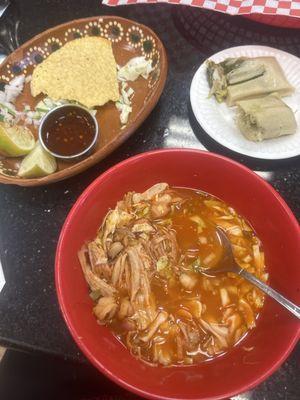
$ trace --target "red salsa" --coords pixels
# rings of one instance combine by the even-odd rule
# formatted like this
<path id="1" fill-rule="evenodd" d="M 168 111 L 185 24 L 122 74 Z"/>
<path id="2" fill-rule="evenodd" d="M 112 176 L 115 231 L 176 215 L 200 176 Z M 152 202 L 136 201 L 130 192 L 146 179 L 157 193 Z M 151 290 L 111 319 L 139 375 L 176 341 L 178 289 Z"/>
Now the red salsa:
<path id="1" fill-rule="evenodd" d="M 94 120 L 88 111 L 75 106 L 70 105 L 56 110 L 51 113 L 48 118 L 44 121 L 41 134 L 44 144 L 51 152 L 61 156 L 70 156 L 79 154 L 91 146 L 96 134 L 96 128 Z"/>

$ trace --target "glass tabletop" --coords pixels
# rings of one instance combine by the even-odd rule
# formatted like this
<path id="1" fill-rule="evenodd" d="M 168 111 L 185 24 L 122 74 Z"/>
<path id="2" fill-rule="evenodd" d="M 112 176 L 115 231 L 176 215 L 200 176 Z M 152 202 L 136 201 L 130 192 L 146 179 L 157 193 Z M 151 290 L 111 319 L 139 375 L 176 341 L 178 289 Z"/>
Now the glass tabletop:
<path id="1" fill-rule="evenodd" d="M 248 166 L 273 185 L 286 201 L 299 220 L 300 216 L 300 158 L 278 161 L 265 161 L 249 158 L 230 151 L 213 141 L 201 128 L 193 116 L 189 100 L 189 90 L 193 75 L 205 58 L 220 50 L 234 45 L 251 44 L 261 44 L 280 48 L 300 57 L 300 35 L 297 31 L 264 26 L 240 17 L 234 17 L 183 7 L 164 5 L 141 5 L 113 8 L 102 6 L 98 0 L 48 0 L 32 0 L 28 2 L 16 0 L 11 3 L 15 10 L 10 17 L 10 27 L 18 28 L 13 43 L 4 43 L 0 33 L 0 43 L 7 53 L 19 40 L 20 44 L 48 28 L 73 19 L 102 14 L 120 15 L 146 24 L 156 32 L 166 47 L 169 63 L 169 71 L 166 86 L 157 105 L 149 117 L 127 142 L 103 161 L 78 176 L 49 186 L 30 188 L 0 185 L 0 256 L 5 276 L 6 283 L 0 294 L 0 345 L 56 354 L 85 363 L 85 357 L 80 353 L 67 330 L 59 310 L 54 285 L 54 256 L 60 230 L 67 214 L 80 193 L 100 174 L 112 165 L 135 154 L 152 149 L 174 147 L 189 147 L 211 151 L 228 156 Z M 298 399 L 300 394 L 299 365 L 299 344 L 285 364 L 270 378 L 253 391 L 235 399 Z"/>

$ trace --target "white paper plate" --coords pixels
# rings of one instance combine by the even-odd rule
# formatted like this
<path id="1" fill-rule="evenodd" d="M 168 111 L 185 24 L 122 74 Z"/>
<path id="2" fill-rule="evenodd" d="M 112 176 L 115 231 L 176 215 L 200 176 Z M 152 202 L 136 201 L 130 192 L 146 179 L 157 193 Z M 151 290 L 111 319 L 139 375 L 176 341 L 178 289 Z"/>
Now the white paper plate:
<path id="1" fill-rule="evenodd" d="M 258 143 L 247 140 L 237 128 L 234 121 L 235 113 L 235 107 L 230 108 L 224 103 L 218 104 L 214 97 L 208 98 L 209 88 L 206 76 L 206 66 L 204 62 L 195 74 L 192 81 L 190 92 L 191 105 L 196 119 L 209 136 L 222 145 L 230 149 L 248 156 L 264 159 L 284 159 L 300 155 L 300 59 L 286 52 L 269 47 L 252 45 L 236 47 L 224 50 L 209 58 L 216 62 L 220 62 L 229 57 L 237 57 L 244 56 L 248 57 L 267 56 L 275 56 L 284 71 L 285 75 L 288 80 L 296 89 L 294 94 L 283 99 L 294 111 L 298 127 L 295 134 L 267 140 Z"/>

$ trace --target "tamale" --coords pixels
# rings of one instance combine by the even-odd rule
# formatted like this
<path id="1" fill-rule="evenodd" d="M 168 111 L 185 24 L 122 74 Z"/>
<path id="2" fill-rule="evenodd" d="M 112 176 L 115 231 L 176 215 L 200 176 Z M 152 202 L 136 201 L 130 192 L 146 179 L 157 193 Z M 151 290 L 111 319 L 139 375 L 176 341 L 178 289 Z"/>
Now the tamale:
<path id="1" fill-rule="evenodd" d="M 242 100 L 236 103 L 238 107 L 236 122 L 240 130 L 247 139 L 253 141 L 261 141 L 267 139 L 280 137 L 280 136 L 292 134 L 296 132 L 297 124 L 294 114 L 290 107 L 283 102 L 276 94 L 259 98 L 247 100 Z"/>
<path id="2" fill-rule="evenodd" d="M 244 82 L 258 77 L 264 74 L 266 70 L 264 64 L 259 61 L 260 60 L 254 59 L 248 59 L 250 60 L 245 60 L 236 68 L 228 72 L 226 76 L 228 84 L 232 85 Z"/>
<path id="3" fill-rule="evenodd" d="M 294 90 L 285 77 L 282 69 L 277 61 L 274 57 L 257 57 L 250 60 L 257 60 L 263 66 L 265 70 L 263 74 L 254 78 L 238 84 L 230 85 L 227 88 L 227 96 L 226 100 L 228 105 L 230 106 L 234 105 L 237 101 L 242 100 L 249 99 L 266 95 L 273 93 L 277 93 L 281 97 L 290 95 Z"/>
<path id="4" fill-rule="evenodd" d="M 283 97 L 291 94 L 294 90 L 285 77 L 284 73 L 275 57 L 258 57 L 252 58 L 240 57 L 238 58 L 228 58 L 220 63 L 216 63 L 211 60 L 207 60 L 207 77 L 210 88 L 209 96 L 214 95 L 219 103 L 226 99 L 228 106 L 235 105 L 236 101 L 264 96 L 276 92 L 279 96 Z"/>

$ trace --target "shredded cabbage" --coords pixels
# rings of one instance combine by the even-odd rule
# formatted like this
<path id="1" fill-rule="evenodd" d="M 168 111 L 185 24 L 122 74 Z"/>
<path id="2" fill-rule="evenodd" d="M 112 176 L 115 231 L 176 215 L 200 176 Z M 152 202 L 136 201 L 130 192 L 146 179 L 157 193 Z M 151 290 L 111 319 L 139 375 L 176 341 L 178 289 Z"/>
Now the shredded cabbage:
<path id="1" fill-rule="evenodd" d="M 195 215 L 190 217 L 190 220 L 197 224 L 197 231 L 199 234 L 202 233 L 204 227 L 205 229 L 206 225 L 202 218 L 198 215 Z"/>
<path id="2" fill-rule="evenodd" d="M 148 79 L 149 75 L 152 71 L 153 69 L 152 65 L 151 60 L 146 60 L 144 56 L 139 56 L 141 57 L 135 57 L 129 60 L 124 66 L 119 69 L 118 74 L 118 79 L 121 81 L 135 81 L 141 75 L 144 79 Z"/>
<path id="3" fill-rule="evenodd" d="M 158 260 L 156 264 L 157 270 L 159 272 L 163 270 L 167 267 L 168 267 L 169 261 L 168 262 L 168 257 L 166 256 L 161 256 Z"/>
<path id="4" fill-rule="evenodd" d="M 148 79 L 149 75 L 153 70 L 151 60 L 146 60 L 144 56 L 139 57 L 135 57 L 131 59 L 122 67 L 118 67 L 118 79 L 121 83 L 121 95 L 119 100 L 115 103 L 117 108 L 120 113 L 120 121 L 123 126 L 127 124 L 129 116 L 132 111 L 132 104 L 131 99 L 134 94 L 134 90 L 127 85 L 126 81 L 135 81 L 141 75 L 144 79 Z"/>
<path id="5" fill-rule="evenodd" d="M 129 115 L 132 111 L 132 104 L 131 99 L 134 93 L 134 90 L 128 86 L 126 82 L 121 82 L 121 94 L 120 99 L 116 102 L 116 106 L 118 110 L 120 113 L 120 120 L 122 125 L 125 125 L 128 121 Z"/>

